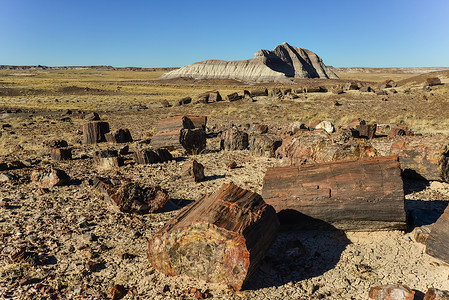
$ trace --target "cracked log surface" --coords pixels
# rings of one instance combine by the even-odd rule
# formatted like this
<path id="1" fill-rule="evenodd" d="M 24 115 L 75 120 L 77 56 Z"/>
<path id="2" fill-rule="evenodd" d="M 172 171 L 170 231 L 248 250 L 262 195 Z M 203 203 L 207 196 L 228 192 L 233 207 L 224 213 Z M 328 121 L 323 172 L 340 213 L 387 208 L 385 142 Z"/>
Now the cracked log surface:
<path id="1" fill-rule="evenodd" d="M 279 223 L 274 209 L 263 201 L 262 197 L 256 193 L 243 189 L 231 183 L 225 183 L 219 190 L 212 194 L 204 196 L 185 208 L 159 232 L 154 235 L 153 239 L 149 242 L 148 259 L 154 267 L 169 275 L 186 275 L 191 277 L 208 281 L 227 284 L 236 290 L 240 290 L 257 266 L 276 237 Z"/>
<path id="2" fill-rule="evenodd" d="M 341 161 L 319 164 L 288 167 L 269 168 L 264 178 L 262 195 L 265 201 L 274 207 L 281 217 L 287 216 L 294 221 L 310 226 L 309 222 L 311 218 L 323 221 L 339 229 L 346 230 L 355 230 L 404 229 L 406 222 L 406 215 L 404 207 L 404 193 L 400 167 L 397 156 L 391 156 L 351 161 Z"/>

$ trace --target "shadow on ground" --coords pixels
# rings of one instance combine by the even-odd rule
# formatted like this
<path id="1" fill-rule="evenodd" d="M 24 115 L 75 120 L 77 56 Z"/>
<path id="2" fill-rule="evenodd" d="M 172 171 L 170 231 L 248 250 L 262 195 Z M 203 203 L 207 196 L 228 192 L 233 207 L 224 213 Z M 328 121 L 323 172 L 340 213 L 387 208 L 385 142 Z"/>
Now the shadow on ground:
<path id="1" fill-rule="evenodd" d="M 295 282 L 319 276 L 328 271 L 334 268 L 339 261 L 342 253 L 350 242 L 343 231 L 337 229 L 328 223 L 307 217 L 312 223 L 314 229 L 307 229 L 303 222 L 298 226 L 281 218 L 281 224 L 283 224 L 275 242 L 270 249 L 259 267 L 244 286 L 245 289 L 254 290 L 267 287 L 280 286 L 290 282 Z"/>

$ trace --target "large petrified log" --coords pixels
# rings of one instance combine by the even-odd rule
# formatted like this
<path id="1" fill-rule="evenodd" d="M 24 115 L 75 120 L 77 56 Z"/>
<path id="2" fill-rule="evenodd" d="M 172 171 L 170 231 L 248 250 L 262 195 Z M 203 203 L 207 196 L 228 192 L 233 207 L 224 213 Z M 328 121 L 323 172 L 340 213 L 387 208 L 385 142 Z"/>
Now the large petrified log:
<path id="1" fill-rule="evenodd" d="M 83 144 L 95 144 L 101 142 L 105 142 L 106 140 L 105 138 L 105 134 L 109 132 L 109 124 L 106 122 L 93 122 L 83 125 Z"/>
<path id="2" fill-rule="evenodd" d="M 340 137 L 332 136 L 324 131 L 316 131 L 310 132 L 304 131 L 288 137 L 283 140 L 282 144 L 276 151 L 276 157 L 284 159 L 288 164 L 293 165 L 328 162 L 339 160 L 359 159 L 377 156 L 377 152 L 373 146 L 367 140 L 358 141 L 351 139 L 344 139 L 341 141 L 336 141 Z"/>
<path id="3" fill-rule="evenodd" d="M 206 129 L 207 121 L 207 116 L 194 116 L 191 115 L 187 116 L 192 122 L 195 128 L 201 128 L 204 130 Z"/>
<path id="4" fill-rule="evenodd" d="M 444 212 L 432 226 L 430 234 L 427 239 L 426 249 L 426 253 L 442 260 L 449 264 L 449 249 L 448 245 L 449 237 L 449 207 L 447 207 Z"/>
<path id="5" fill-rule="evenodd" d="M 276 236 L 279 224 L 276 214 L 273 208 L 265 203 L 259 194 L 243 189 L 231 183 L 225 183 L 220 189 L 213 194 L 206 195 L 185 208 L 149 241 L 148 259 L 154 267 L 169 275 L 186 275 L 191 277 L 208 281 L 228 284 L 236 290 L 240 290 L 243 284 L 250 276 L 264 256 Z"/>
<path id="6" fill-rule="evenodd" d="M 126 180 L 106 179 L 108 178 L 95 177 L 92 184 L 102 193 L 105 198 L 109 200 L 114 210 L 129 213 L 152 213 L 162 208 L 168 200 L 169 198 L 168 194 L 158 186 L 142 187 L 136 182 Z"/>
<path id="7" fill-rule="evenodd" d="M 166 148 L 169 150 L 173 150 L 179 148 L 183 148 L 190 154 L 197 154 L 202 152 L 206 147 L 206 135 L 203 128 L 195 128 L 195 126 L 191 119 L 185 116 L 177 116 L 170 118 L 158 121 L 157 132 L 153 137 L 150 144 L 155 148 Z"/>
<path id="8" fill-rule="evenodd" d="M 448 147 L 449 143 L 449 138 L 445 137 L 404 137 L 401 141 L 394 143 L 391 147 L 390 154 L 398 154 L 402 171 L 403 169 L 404 176 L 419 179 L 442 181 L 448 181 L 449 175 L 448 159 L 449 155 Z"/>
<path id="9" fill-rule="evenodd" d="M 262 195 L 265 201 L 274 207 L 281 216 L 297 217 L 299 223 L 311 218 L 321 220 L 343 230 L 371 230 L 404 228 L 406 220 L 404 205 L 404 194 L 400 168 L 397 156 L 391 156 L 349 161 L 340 161 L 329 163 L 291 167 L 285 167 L 269 168 L 264 178 Z"/>

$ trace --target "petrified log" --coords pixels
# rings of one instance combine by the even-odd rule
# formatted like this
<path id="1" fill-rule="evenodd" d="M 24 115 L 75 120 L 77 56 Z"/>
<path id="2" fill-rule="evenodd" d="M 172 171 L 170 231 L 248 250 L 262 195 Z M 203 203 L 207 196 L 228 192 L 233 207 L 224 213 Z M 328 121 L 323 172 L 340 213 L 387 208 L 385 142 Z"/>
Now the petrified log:
<path id="1" fill-rule="evenodd" d="M 357 141 L 351 140 L 341 143 L 335 143 L 329 134 L 323 131 L 316 131 L 310 132 L 306 131 L 302 131 L 297 134 L 284 139 L 281 146 L 276 151 L 276 157 L 285 159 L 289 165 L 297 165 L 314 163 L 329 162 L 339 160 L 343 160 L 358 159 L 377 156 L 377 152 L 371 144 L 367 141 Z"/>
<path id="2" fill-rule="evenodd" d="M 424 296 L 423 300 L 445 300 L 449 299 L 449 291 L 445 290 L 441 290 L 433 288 L 428 288 L 428 289 L 425 295 Z"/>
<path id="3" fill-rule="evenodd" d="M 231 183 L 224 183 L 220 189 L 213 194 L 206 195 L 181 210 L 181 212 L 150 240 L 148 250 L 148 259 L 153 266 L 168 275 L 184 275 L 203 280 L 231 285 L 235 290 L 240 290 L 243 284 L 251 275 L 263 258 L 276 236 L 279 224 L 276 214 L 273 208 L 265 203 L 259 194 L 243 189 Z"/>
<path id="4" fill-rule="evenodd" d="M 49 188 L 55 186 L 59 186 L 66 185 L 70 183 L 70 176 L 66 174 L 63 170 L 57 169 L 50 169 L 48 170 L 38 169 L 36 170 L 35 170 L 31 173 L 30 178 L 33 181 L 38 182 L 41 187 L 45 188 Z"/>
<path id="5" fill-rule="evenodd" d="M 367 92 L 371 92 L 374 90 L 369 86 L 364 86 L 360 88 L 360 92 L 364 93 Z"/>
<path id="6" fill-rule="evenodd" d="M 134 158 L 137 164 L 151 164 L 158 163 L 160 162 L 160 158 L 158 154 L 155 151 L 147 149 L 139 149 L 134 152 Z"/>
<path id="7" fill-rule="evenodd" d="M 430 234 L 427 239 L 426 249 L 426 253 L 432 256 L 440 259 L 449 264 L 449 249 L 448 245 L 449 237 L 449 207 L 447 207 L 444 212 L 439 218 L 432 226 Z"/>
<path id="8" fill-rule="evenodd" d="M 185 116 L 187 117 L 191 120 L 194 126 L 194 128 L 201 128 L 204 130 L 206 129 L 207 121 L 207 116 L 194 116 L 188 115 L 190 116 Z"/>
<path id="9" fill-rule="evenodd" d="M 107 150 L 96 151 L 94 155 L 94 160 L 97 165 L 101 168 L 106 169 L 112 169 L 118 167 L 125 165 L 124 164 L 123 158 L 119 156 L 117 151 L 115 150 L 105 149 Z"/>
<path id="10" fill-rule="evenodd" d="M 109 124 L 106 122 L 90 122 L 92 123 L 88 123 L 83 126 L 83 144 L 95 144 L 100 142 L 104 142 L 106 141 L 105 136 L 105 134 L 109 132 Z"/>
<path id="11" fill-rule="evenodd" d="M 249 148 L 251 152 L 255 154 L 260 156 L 271 157 L 275 157 L 275 153 L 277 149 L 281 146 L 282 140 L 279 136 L 272 134 L 255 134 L 249 136 Z"/>
<path id="12" fill-rule="evenodd" d="M 436 77 L 430 77 L 432 78 L 427 78 L 426 81 L 428 86 L 442 85 L 440 84 L 442 84 L 440 78 Z"/>
<path id="13" fill-rule="evenodd" d="M 264 124 L 254 123 L 250 125 L 249 130 L 251 132 L 253 132 L 259 134 L 264 134 L 268 132 L 269 128 L 268 126 Z"/>
<path id="14" fill-rule="evenodd" d="M 107 142 L 114 143 L 126 143 L 131 142 L 134 140 L 132 138 L 129 130 L 125 128 L 126 129 L 119 129 L 113 132 L 107 133 L 105 134 L 105 138 Z"/>
<path id="15" fill-rule="evenodd" d="M 185 97 L 181 99 L 178 102 L 178 106 L 179 106 L 191 103 L 192 99 L 191 97 Z"/>
<path id="16" fill-rule="evenodd" d="M 203 128 L 195 128 L 195 126 L 191 119 L 185 116 L 177 116 L 159 121 L 157 128 L 158 132 L 154 135 L 151 141 L 151 145 L 155 148 L 166 148 L 170 150 L 178 148 L 184 148 L 190 154 L 197 154 L 202 152 L 206 147 L 206 135 Z"/>
<path id="17" fill-rule="evenodd" d="M 182 115 L 177 115 L 179 116 L 176 116 L 160 120 L 157 124 L 157 132 L 159 133 L 164 132 L 168 132 L 181 129 L 194 129 L 195 127 L 191 119 L 187 117 Z"/>
<path id="18" fill-rule="evenodd" d="M 230 129 L 224 132 L 223 132 L 221 136 L 220 147 L 223 150 L 244 150 L 248 148 L 249 144 L 248 135 L 246 132 L 242 132 L 236 129 Z"/>
<path id="19" fill-rule="evenodd" d="M 448 158 L 449 154 L 447 150 L 447 145 L 449 145 L 449 138 L 445 137 L 429 137 L 425 138 L 421 137 L 407 137 L 391 146 L 390 153 L 398 155 L 401 166 L 404 176 L 416 179 L 424 179 L 429 181 L 433 180 L 440 181 L 448 181 L 449 177 Z"/>
<path id="20" fill-rule="evenodd" d="M 240 96 L 239 95 L 237 92 L 233 92 L 235 93 L 232 93 L 228 95 L 227 96 L 227 100 L 231 102 L 241 99 L 243 98 Z"/>
<path id="21" fill-rule="evenodd" d="M 364 124 L 360 124 L 362 125 L 357 125 L 353 131 L 352 129 L 352 133 L 355 138 L 362 138 L 373 139 L 375 136 L 377 125 L 375 124 L 368 124 L 370 125 Z"/>
<path id="22" fill-rule="evenodd" d="M 99 177 L 95 177 L 92 184 L 103 194 L 105 198 L 109 200 L 114 210 L 129 213 L 152 213 L 162 208 L 169 199 L 169 195 L 158 186 L 142 187 L 138 183 L 126 180 L 122 181 L 114 179 L 108 179 Z"/>
<path id="23" fill-rule="evenodd" d="M 55 148 L 51 149 L 51 159 L 56 161 L 67 160 L 72 160 L 72 149 L 70 148 Z"/>
<path id="24" fill-rule="evenodd" d="M 390 138 L 394 138 L 398 136 L 412 136 L 413 134 L 413 133 L 408 127 L 404 126 L 395 126 L 390 129 L 387 136 Z"/>
<path id="25" fill-rule="evenodd" d="M 406 216 L 404 206 L 404 197 L 403 184 L 397 156 L 351 161 L 343 161 L 296 167 L 285 167 L 269 168 L 265 174 L 262 195 L 266 202 L 274 207 L 276 211 L 282 215 L 298 217 L 299 224 L 311 218 L 323 221 L 343 230 L 403 229 L 406 223 Z M 298 216 L 303 214 L 309 218 Z"/>
<path id="26" fill-rule="evenodd" d="M 262 89 L 260 90 L 255 90 L 251 91 L 250 96 L 253 97 L 264 96 L 268 96 L 268 90 L 266 89 Z"/>
<path id="27" fill-rule="evenodd" d="M 369 300 L 412 300 L 416 298 L 414 298 L 415 292 L 407 286 L 398 284 L 393 285 L 392 283 L 388 285 L 372 287 L 369 294 Z"/>
<path id="28" fill-rule="evenodd" d="M 220 101 L 222 101 L 222 98 L 219 92 L 217 91 L 210 91 L 209 94 L 208 102 L 210 103 Z"/>
<path id="29" fill-rule="evenodd" d="M 187 162 L 184 166 L 184 170 L 183 175 L 184 177 L 192 180 L 195 182 L 199 182 L 204 181 L 205 177 L 204 172 L 204 166 L 200 163 L 199 163 L 195 160 L 194 160 Z"/>

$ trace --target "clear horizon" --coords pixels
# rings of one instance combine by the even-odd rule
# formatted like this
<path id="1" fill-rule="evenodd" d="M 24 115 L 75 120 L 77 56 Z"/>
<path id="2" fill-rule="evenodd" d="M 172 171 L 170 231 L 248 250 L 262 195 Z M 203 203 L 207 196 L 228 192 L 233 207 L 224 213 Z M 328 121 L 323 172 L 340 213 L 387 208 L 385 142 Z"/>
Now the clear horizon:
<path id="1" fill-rule="evenodd" d="M 85 66 L 141 67 L 146 68 L 179 67 L 207 59 L 234 60 L 250 59 L 260 49 L 272 50 L 275 46 L 286 42 L 293 46 L 309 49 L 321 57 L 326 65 L 337 67 L 371 67 L 380 68 L 403 67 L 449 67 L 449 2 L 441 0 L 426 3 L 415 0 L 379 1 L 371 2 L 347 1 L 339 2 L 324 0 L 304 3 L 300 1 L 285 1 L 276 5 L 267 1 L 239 1 L 231 0 L 224 3 L 216 3 L 208 1 L 177 2 L 121 1 L 88 1 L 66 2 L 62 1 L 2 0 L 3 15 L 0 19 L 0 35 L 2 43 L 0 50 L 0 65 Z"/>

